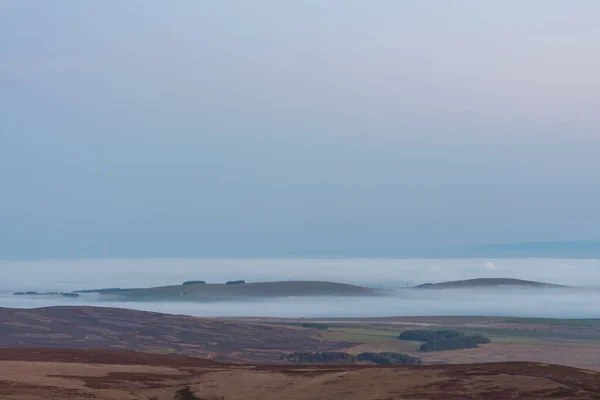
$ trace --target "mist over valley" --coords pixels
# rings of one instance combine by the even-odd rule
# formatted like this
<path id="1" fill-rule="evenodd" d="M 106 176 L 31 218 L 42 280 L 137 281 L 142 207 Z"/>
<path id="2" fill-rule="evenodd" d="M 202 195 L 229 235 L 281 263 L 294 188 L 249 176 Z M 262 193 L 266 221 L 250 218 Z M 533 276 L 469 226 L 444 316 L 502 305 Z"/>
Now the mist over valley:
<path id="1" fill-rule="evenodd" d="M 197 316 L 252 316 L 308 318 L 414 316 L 423 315 L 474 315 L 573 318 L 594 318 L 600 316 L 596 306 L 600 301 L 600 290 L 593 284 L 600 281 L 600 260 L 563 259 L 269 259 L 140 259 L 136 260 L 64 260 L 3 262 L 4 271 L 8 271 L 0 285 L 0 306 L 14 308 L 33 308 L 60 305 L 78 305 L 118 307 Z M 246 292 L 259 282 L 282 282 L 283 293 L 261 296 L 259 292 L 237 298 L 200 298 L 189 301 L 183 297 L 160 298 L 126 297 L 111 293 L 82 293 L 75 298 L 50 295 L 14 296 L 15 292 L 64 292 L 108 288 L 154 288 L 180 284 L 190 280 L 203 280 L 210 288 L 222 286 L 214 284 L 238 279 L 247 281 Z M 436 290 L 412 288 L 423 284 L 466 280 L 476 278 L 511 278 L 569 287 L 513 285 L 453 287 Z M 296 292 L 290 296 L 285 293 L 287 282 L 299 281 L 333 282 L 316 295 Z M 373 290 L 366 293 L 338 292 L 339 288 L 356 288 L 350 284 Z M 174 287 L 176 295 L 180 287 Z"/>

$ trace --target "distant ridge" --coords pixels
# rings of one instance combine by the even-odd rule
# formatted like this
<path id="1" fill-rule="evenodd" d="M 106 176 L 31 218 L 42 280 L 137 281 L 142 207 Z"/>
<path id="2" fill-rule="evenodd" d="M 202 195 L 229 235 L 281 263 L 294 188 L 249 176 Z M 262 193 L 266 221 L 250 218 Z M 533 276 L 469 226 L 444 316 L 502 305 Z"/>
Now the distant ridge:
<path id="1" fill-rule="evenodd" d="M 473 279 L 452 281 L 437 283 L 428 283 L 417 286 L 414 288 L 423 289 L 439 289 L 462 288 L 493 287 L 502 286 L 525 287 L 534 287 L 538 288 L 542 287 L 557 288 L 566 288 L 567 286 L 524 280 L 508 278 L 477 278 Z"/>
<path id="2" fill-rule="evenodd" d="M 145 288 L 135 288 L 129 289 L 113 288 L 86 290 L 77 291 L 77 293 L 95 293 L 106 296 L 106 300 L 115 299 L 142 301 L 176 300 L 181 301 L 222 301 L 249 298 L 259 299 L 264 298 L 320 296 L 376 296 L 382 294 L 378 290 L 366 287 L 334 282 L 318 281 L 290 281 L 245 283 L 245 281 L 237 280 L 222 284 L 208 283 L 194 283 L 194 281 L 188 281 L 180 285 Z"/>

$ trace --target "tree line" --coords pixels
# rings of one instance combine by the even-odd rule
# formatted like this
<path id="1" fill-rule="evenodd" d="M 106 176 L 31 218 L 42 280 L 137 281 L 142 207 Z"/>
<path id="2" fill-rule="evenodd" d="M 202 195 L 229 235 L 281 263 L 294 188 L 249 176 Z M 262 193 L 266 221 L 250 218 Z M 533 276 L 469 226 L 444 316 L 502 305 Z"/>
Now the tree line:
<path id="1" fill-rule="evenodd" d="M 419 358 L 399 353 L 389 352 L 383 352 L 377 353 L 369 352 L 365 352 L 355 355 L 337 351 L 332 351 L 328 352 L 297 352 L 282 354 L 279 359 L 297 363 L 345 364 L 355 364 L 363 362 L 371 362 L 380 365 L 419 365 L 423 361 Z"/>
<path id="2" fill-rule="evenodd" d="M 484 344 L 491 343 L 491 339 L 478 333 L 472 334 L 467 334 L 463 332 L 455 330 L 410 330 L 402 332 L 399 336 L 399 339 L 404 340 L 425 342 L 420 346 L 419 351 L 435 351 L 452 350 L 474 348 L 478 348 L 480 344 Z"/>

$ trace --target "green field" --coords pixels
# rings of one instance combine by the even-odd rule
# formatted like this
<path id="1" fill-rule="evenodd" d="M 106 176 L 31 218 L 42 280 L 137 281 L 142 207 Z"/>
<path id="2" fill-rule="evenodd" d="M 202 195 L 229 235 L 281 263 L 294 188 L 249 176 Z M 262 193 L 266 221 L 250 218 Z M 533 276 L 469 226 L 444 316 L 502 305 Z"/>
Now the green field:
<path id="1" fill-rule="evenodd" d="M 470 334 L 478 333 L 491 338 L 492 343 L 503 344 L 515 344 L 565 346 L 600 346 L 600 329 L 596 332 L 594 327 L 600 326 L 600 319 L 560 319 L 538 318 L 508 318 L 496 317 L 490 320 L 497 324 L 512 323 L 515 327 L 495 326 L 481 326 L 475 327 L 463 326 L 473 322 L 461 320 L 461 317 L 456 317 L 456 325 L 446 317 L 441 317 L 437 322 L 433 316 L 430 322 L 439 324 L 434 329 L 454 329 Z M 327 340 L 360 343 L 366 345 L 370 344 L 382 351 L 389 347 L 390 351 L 397 350 L 406 344 L 399 344 L 398 335 L 405 330 L 415 329 L 414 326 L 406 325 L 382 324 L 380 320 L 371 324 L 366 320 L 351 324 L 343 321 L 337 323 L 331 320 L 326 323 L 328 330 L 320 332 Z M 295 321 L 278 321 L 272 323 L 298 326 L 302 324 Z M 418 349 L 419 342 L 410 344 L 406 343 L 410 349 Z M 531 324 L 540 325 L 546 325 L 538 328 L 531 328 Z M 489 321 L 486 317 L 482 317 L 482 321 Z M 407 318 L 405 323 L 410 324 Z"/>
<path id="2" fill-rule="evenodd" d="M 367 342 L 397 340 L 399 333 L 397 330 L 391 330 L 383 329 L 380 327 L 358 327 L 336 326 L 329 326 L 329 332 L 331 332 L 330 338 L 335 338 L 335 340 L 339 340 L 355 342 Z"/>
<path id="3" fill-rule="evenodd" d="M 358 354 L 364 352 L 395 352 L 420 357 L 425 364 L 436 363 L 465 363 L 519 361 L 532 361 L 553 364 L 563 364 L 599 370 L 600 346 L 600 320 L 494 317 L 475 317 L 446 316 L 442 317 L 402 317 L 386 319 L 322 319 L 312 320 L 296 319 L 269 321 L 269 323 L 298 326 L 304 323 L 318 322 L 327 325 L 327 330 L 312 329 L 314 337 L 329 342 L 340 342 L 345 346 L 344 351 L 350 354 Z M 428 352 L 419 352 L 422 342 L 399 340 L 400 332 L 415 329 L 442 330 L 456 330 L 469 334 L 479 333 L 491 339 L 491 344 L 480 344 L 479 348 Z"/>
<path id="4" fill-rule="evenodd" d="M 505 323 L 523 324 L 546 325 L 552 325 L 575 326 L 600 326 L 600 319 L 564 319 L 542 318 L 512 318 L 504 320 Z"/>
<path id="5" fill-rule="evenodd" d="M 550 342 L 600 344 L 600 334 L 577 332 L 559 332 L 548 330 L 544 330 L 497 328 L 467 328 L 438 326 L 436 329 L 457 329 L 471 334 L 478 333 L 491 338 L 493 343 L 514 343 L 533 344 L 543 342 Z M 389 326 L 383 327 L 380 325 L 374 326 L 362 325 L 358 327 L 340 326 L 330 325 L 329 330 L 332 334 L 331 338 L 338 340 L 367 343 L 398 340 L 398 335 L 407 328 L 401 328 L 394 326 Z"/>
<path id="6" fill-rule="evenodd" d="M 573 340 L 596 341 L 600 340 L 600 335 L 591 333 L 567 332 L 559 332 L 548 330 L 515 329 L 505 328 L 457 328 L 455 327 L 451 329 L 456 329 L 464 331 L 468 333 L 480 333 L 493 339 L 506 337 L 515 338 L 531 338 L 541 340 Z"/>

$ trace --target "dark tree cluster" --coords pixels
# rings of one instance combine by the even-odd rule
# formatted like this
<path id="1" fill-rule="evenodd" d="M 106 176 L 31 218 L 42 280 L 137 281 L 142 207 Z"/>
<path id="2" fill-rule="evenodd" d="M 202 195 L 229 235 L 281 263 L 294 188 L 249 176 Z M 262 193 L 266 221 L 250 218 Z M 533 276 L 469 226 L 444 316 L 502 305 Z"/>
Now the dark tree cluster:
<path id="1" fill-rule="evenodd" d="M 484 344 L 491 343 L 491 339 L 480 334 L 468 334 L 455 330 L 409 330 L 401 333 L 399 338 L 403 340 L 407 340 L 425 342 L 420 346 L 419 351 L 437 351 L 463 349 L 474 348 L 478 348 L 478 344 Z"/>
<path id="2" fill-rule="evenodd" d="M 356 356 L 343 352 L 330 351 L 332 352 L 295 352 L 281 355 L 280 358 L 289 361 L 297 363 L 316 363 L 327 364 L 331 363 L 336 364 L 355 364 L 357 360 Z"/>
<path id="3" fill-rule="evenodd" d="M 356 355 L 352 355 L 344 352 L 333 352 L 297 352 L 280 355 L 280 359 L 297 363 L 344 364 L 354 364 L 362 362 L 370 362 L 381 365 L 418 365 L 422 363 L 421 359 L 417 357 L 413 357 L 403 354 L 390 352 L 374 353 L 367 352 Z"/>
<path id="4" fill-rule="evenodd" d="M 456 350 L 461 349 L 478 348 L 478 344 L 475 339 L 467 336 L 457 337 L 449 339 L 437 340 L 430 341 L 423 343 L 418 350 L 424 352 L 433 351 Z"/>
<path id="5" fill-rule="evenodd" d="M 464 333 L 456 330 L 409 330 L 401 333 L 399 338 L 403 340 L 416 341 L 424 342 L 436 340 L 440 340 L 449 339 L 457 337 L 464 336 Z"/>
<path id="6" fill-rule="evenodd" d="M 236 280 L 234 281 L 227 281 L 226 284 L 229 285 L 243 284 L 247 283 L 243 280 Z"/>
<path id="7" fill-rule="evenodd" d="M 414 357 L 399 353 L 389 352 L 371 353 L 373 352 L 365 352 L 360 354 L 356 357 L 359 362 L 363 361 L 367 361 L 372 362 L 379 365 L 419 365 L 423 362 L 419 357 Z"/>
<path id="8" fill-rule="evenodd" d="M 206 281 L 200 280 L 190 280 L 192 281 L 187 281 L 183 282 L 183 285 L 187 285 L 202 284 L 206 284 Z"/>
<path id="9" fill-rule="evenodd" d="M 471 334 L 467 336 L 475 340 L 477 344 L 487 344 L 491 343 L 491 339 L 488 337 L 484 336 L 481 334 Z"/>

